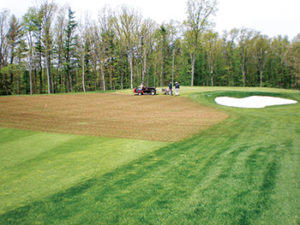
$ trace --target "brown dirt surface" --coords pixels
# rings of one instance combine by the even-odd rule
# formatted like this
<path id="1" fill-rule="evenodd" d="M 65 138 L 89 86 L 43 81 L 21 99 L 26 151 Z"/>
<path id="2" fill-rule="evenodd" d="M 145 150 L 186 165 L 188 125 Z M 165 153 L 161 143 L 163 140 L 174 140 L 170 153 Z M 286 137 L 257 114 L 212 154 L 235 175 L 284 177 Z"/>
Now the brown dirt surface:
<path id="1" fill-rule="evenodd" d="M 135 96 L 112 93 L 104 94 L 82 94 L 62 95 L 40 96 L 24 96 L 0 97 L 0 126 L 3 127 L 60 133 L 121 138 L 126 138 L 170 142 L 182 140 L 227 118 L 226 114 L 209 107 L 203 106 L 186 98 L 181 97 L 161 96 Z"/>

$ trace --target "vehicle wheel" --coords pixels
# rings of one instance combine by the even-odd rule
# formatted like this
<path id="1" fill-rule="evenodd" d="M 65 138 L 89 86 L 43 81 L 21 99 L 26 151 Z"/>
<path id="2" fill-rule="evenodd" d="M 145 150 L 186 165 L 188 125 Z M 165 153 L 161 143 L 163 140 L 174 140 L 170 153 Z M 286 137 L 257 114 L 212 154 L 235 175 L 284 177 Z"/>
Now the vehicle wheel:
<path id="1" fill-rule="evenodd" d="M 151 92 L 151 95 L 155 95 L 156 93 L 153 89 Z"/>

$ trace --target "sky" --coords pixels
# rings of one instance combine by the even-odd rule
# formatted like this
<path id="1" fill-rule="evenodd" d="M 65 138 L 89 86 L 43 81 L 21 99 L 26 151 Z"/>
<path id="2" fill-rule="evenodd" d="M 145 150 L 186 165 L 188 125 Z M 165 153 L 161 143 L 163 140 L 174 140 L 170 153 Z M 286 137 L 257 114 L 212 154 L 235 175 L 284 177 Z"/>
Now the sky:
<path id="1" fill-rule="evenodd" d="M 295 37 L 300 31 L 300 0 L 218 0 L 218 10 L 215 17 L 212 18 L 215 24 L 215 30 L 220 33 L 225 30 L 229 31 L 230 29 L 243 27 L 256 30 L 270 37 L 274 37 L 278 35 L 286 35 L 291 39 Z M 106 5 L 111 6 L 112 9 L 122 5 L 126 5 L 139 10 L 144 18 L 150 18 L 159 23 L 171 21 L 171 19 L 180 21 L 181 22 L 186 19 L 186 0 L 53 0 L 61 6 L 68 4 L 75 11 L 78 18 L 82 17 L 86 14 L 95 19 L 99 10 Z M 4 9 L 8 9 L 18 17 L 22 16 L 30 6 L 37 6 L 38 0 L 0 0 L 0 10 Z"/>

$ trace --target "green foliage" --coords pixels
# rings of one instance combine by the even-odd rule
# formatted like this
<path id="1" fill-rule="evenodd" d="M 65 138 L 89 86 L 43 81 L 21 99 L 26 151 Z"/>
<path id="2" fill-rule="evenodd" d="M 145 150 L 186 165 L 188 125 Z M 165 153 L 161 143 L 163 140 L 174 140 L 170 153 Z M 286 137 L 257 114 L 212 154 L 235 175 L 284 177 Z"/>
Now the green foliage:
<path id="1" fill-rule="evenodd" d="M 183 85 L 191 85 L 192 72 L 194 67 L 193 85 L 218 86 L 235 86 L 296 88 L 300 87 L 299 62 L 299 38 L 295 38 L 292 42 L 286 37 L 280 36 L 270 38 L 257 31 L 245 28 L 231 30 L 221 35 L 212 30 L 211 23 L 209 16 L 214 14 L 216 1 L 188 0 L 188 18 L 183 24 L 173 22 L 158 24 L 149 19 L 143 20 L 133 9 L 122 7 L 119 17 L 108 8 L 103 9 L 99 21 L 85 21 L 78 30 L 79 23 L 71 9 L 62 8 L 56 11 L 57 4 L 51 3 L 29 8 L 21 23 L 14 15 L 7 23 L 7 28 L 3 30 L 0 53 L 0 69 L 8 64 L 23 65 L 23 74 L 31 71 L 33 93 L 43 93 L 50 86 L 50 93 L 77 91 L 83 91 L 83 80 L 85 84 L 85 89 L 89 91 L 104 89 L 121 89 L 139 85 L 144 80 L 149 86 L 162 86 L 166 84 L 173 78 Z M 19 91 L 8 91 L 7 77 L 2 75 L 0 83 L 0 94 L 15 94 Z M 18 80 L 11 79 L 12 86 L 17 86 Z M 19 89 L 21 94 L 29 93 L 24 89 Z M 85 80 L 81 79 L 83 65 Z M 84 53 L 84 65 L 81 60 Z M 7 16 L 4 12 L 2 18 Z"/>
<path id="2" fill-rule="evenodd" d="M 22 77 L 24 74 L 24 69 L 23 65 L 10 64 L 6 66 L 1 68 L 0 69 L 0 95 L 8 95 L 24 93 L 25 92 L 21 91 L 25 89 L 22 87 L 27 85 L 23 82 L 20 81 L 22 81 Z"/>

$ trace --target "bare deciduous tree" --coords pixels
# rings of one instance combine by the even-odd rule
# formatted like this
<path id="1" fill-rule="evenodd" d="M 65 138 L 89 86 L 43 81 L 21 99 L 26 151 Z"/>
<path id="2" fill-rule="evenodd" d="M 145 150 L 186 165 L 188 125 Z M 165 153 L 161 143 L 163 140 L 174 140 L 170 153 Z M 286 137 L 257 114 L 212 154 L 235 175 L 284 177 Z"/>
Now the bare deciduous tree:
<path id="1" fill-rule="evenodd" d="M 116 20 L 114 24 L 119 36 L 126 44 L 126 48 L 128 60 L 128 62 L 130 66 L 130 87 L 133 88 L 133 67 L 134 47 L 135 47 L 138 40 L 138 32 L 137 32 L 140 25 L 140 17 L 137 12 L 133 9 L 128 8 L 124 6 L 123 6 L 119 15 L 118 16 L 118 20 Z"/>
<path id="2" fill-rule="evenodd" d="M 200 36 L 203 32 L 210 24 L 209 17 L 215 13 L 217 1 L 215 0 L 188 0 L 187 3 L 187 9 L 188 17 L 185 23 L 188 31 L 187 36 L 188 42 L 191 61 L 191 86 L 195 85 L 194 84 L 195 61 L 196 55 L 196 50 L 197 52 Z"/>
<path id="3" fill-rule="evenodd" d="M 51 64 L 51 57 L 53 45 L 52 23 L 52 22 L 55 12 L 57 8 L 56 4 L 52 3 L 50 3 L 46 0 L 45 0 L 43 4 L 41 5 L 41 9 L 43 17 L 42 16 L 43 36 L 42 43 L 43 43 L 45 58 L 45 62 L 47 78 L 48 90 L 48 94 L 52 93 L 51 92 L 51 82 L 50 78 Z"/>
<path id="4" fill-rule="evenodd" d="M 254 38 L 256 38 L 255 43 L 256 54 L 258 66 L 259 73 L 260 87 L 264 86 L 263 85 L 263 73 L 266 62 L 266 57 L 268 50 L 269 52 L 270 44 L 270 40 L 265 36 L 259 35 Z"/>
<path id="5" fill-rule="evenodd" d="M 243 87 L 247 86 L 246 85 L 247 67 L 248 62 L 250 57 L 249 52 L 250 54 L 251 40 L 254 35 L 254 31 L 249 29 L 242 28 L 240 31 L 239 38 L 239 49 L 241 57 L 241 69 L 242 73 Z"/>

